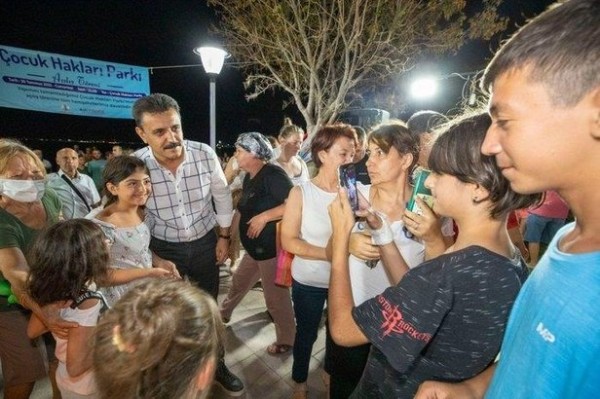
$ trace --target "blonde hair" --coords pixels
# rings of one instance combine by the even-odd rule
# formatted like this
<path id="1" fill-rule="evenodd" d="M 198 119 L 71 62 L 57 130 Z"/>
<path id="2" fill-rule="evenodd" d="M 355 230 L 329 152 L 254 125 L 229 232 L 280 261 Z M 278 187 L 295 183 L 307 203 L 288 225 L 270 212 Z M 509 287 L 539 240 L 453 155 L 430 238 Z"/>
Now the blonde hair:
<path id="1" fill-rule="evenodd" d="M 221 349 L 223 327 L 216 303 L 213 298 L 187 281 L 175 280 L 152 280 L 132 288 L 111 309 L 104 314 L 96 330 L 93 358 L 93 366 L 101 398 L 193 398 L 197 397 L 198 391 L 195 385 L 196 377 L 211 361 L 215 361 Z"/>
<path id="2" fill-rule="evenodd" d="M 284 119 L 284 123 L 277 137 L 281 140 L 286 139 L 292 135 L 295 134 L 299 134 L 302 139 L 304 135 L 304 133 L 303 129 L 298 126 L 293 124 L 291 118 L 287 117 L 285 118 Z"/>
<path id="3" fill-rule="evenodd" d="M 6 173 L 7 166 L 9 161 L 16 156 L 26 156 L 33 160 L 36 166 L 40 171 L 43 176 L 46 176 L 45 168 L 41 160 L 37 157 L 33 151 L 24 145 L 17 141 L 9 139 L 0 139 L 0 175 Z"/>

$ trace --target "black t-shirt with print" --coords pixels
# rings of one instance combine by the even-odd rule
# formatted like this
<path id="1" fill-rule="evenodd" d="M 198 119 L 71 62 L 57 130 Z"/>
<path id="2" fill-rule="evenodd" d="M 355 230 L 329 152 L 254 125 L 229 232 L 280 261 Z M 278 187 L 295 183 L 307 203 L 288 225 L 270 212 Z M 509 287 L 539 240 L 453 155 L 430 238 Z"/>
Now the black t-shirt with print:
<path id="1" fill-rule="evenodd" d="M 422 381 L 431 380 L 458 382 L 474 376 L 484 370 L 494 359 L 498 353 L 510 310 L 527 274 L 523 261 L 515 262 L 479 246 L 471 246 L 464 249 L 437 257 L 407 272 L 397 286 L 389 288 L 381 294 L 353 309 L 354 320 L 373 345 L 366 368 L 352 398 L 412 398 Z"/>
<path id="2" fill-rule="evenodd" d="M 244 248 L 254 260 L 264 260 L 276 257 L 276 221 L 268 222 L 258 237 L 254 239 L 248 238 L 247 233 L 249 227 L 247 223 L 251 218 L 263 212 L 278 206 L 285 202 L 292 187 L 291 181 L 283 169 L 278 166 L 268 163 L 252 178 L 247 174 L 243 182 L 242 194 L 238 204 L 238 209 L 240 213 L 240 223 L 239 228 L 241 241 Z"/>

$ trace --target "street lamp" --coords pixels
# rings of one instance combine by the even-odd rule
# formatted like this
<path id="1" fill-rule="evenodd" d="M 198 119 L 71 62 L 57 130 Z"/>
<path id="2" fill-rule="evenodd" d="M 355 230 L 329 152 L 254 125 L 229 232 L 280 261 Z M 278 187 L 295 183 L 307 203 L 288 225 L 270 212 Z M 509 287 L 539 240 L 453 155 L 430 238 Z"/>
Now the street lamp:
<path id="1" fill-rule="evenodd" d="M 225 50 L 215 47 L 203 46 L 193 49 L 194 53 L 200 56 L 203 67 L 205 71 L 210 77 L 210 146 L 214 151 L 216 148 L 216 77 L 220 72 L 224 63 L 224 59 L 229 55 Z"/>

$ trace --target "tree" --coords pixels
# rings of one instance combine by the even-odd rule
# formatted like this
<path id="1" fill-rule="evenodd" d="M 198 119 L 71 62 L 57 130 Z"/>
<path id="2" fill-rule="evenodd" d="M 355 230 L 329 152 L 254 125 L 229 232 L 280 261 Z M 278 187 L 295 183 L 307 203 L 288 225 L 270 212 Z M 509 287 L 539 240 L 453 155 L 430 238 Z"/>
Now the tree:
<path id="1" fill-rule="evenodd" d="M 478 38 L 488 39 L 506 26 L 506 20 L 498 16 L 497 9 L 502 0 L 484 0 L 479 10 L 467 18 L 465 0 L 208 0 L 209 5 L 216 8 L 221 20 L 216 29 L 223 36 L 229 50 L 246 75 L 245 86 L 248 92 L 247 99 L 253 99 L 270 89 L 280 88 L 288 93 L 305 120 L 308 132 L 312 133 L 316 126 L 334 121 L 338 113 L 348 105 L 348 94 L 362 85 L 404 72 L 413 67 L 418 55 L 424 52 L 440 53 L 457 50 L 466 40 Z"/>

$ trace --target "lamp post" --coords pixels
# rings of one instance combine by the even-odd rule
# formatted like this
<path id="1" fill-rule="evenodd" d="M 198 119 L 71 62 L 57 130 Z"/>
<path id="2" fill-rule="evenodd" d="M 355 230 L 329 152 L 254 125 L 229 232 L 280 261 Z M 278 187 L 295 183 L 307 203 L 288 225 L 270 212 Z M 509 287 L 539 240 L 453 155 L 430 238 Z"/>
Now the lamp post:
<path id="1" fill-rule="evenodd" d="M 229 55 L 225 50 L 216 47 L 202 46 L 194 49 L 194 53 L 200 56 L 203 67 L 205 71 L 209 76 L 210 80 L 210 145 L 213 150 L 216 150 L 216 77 L 220 72 L 224 63 L 224 59 Z"/>

